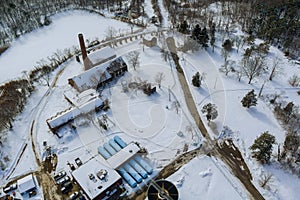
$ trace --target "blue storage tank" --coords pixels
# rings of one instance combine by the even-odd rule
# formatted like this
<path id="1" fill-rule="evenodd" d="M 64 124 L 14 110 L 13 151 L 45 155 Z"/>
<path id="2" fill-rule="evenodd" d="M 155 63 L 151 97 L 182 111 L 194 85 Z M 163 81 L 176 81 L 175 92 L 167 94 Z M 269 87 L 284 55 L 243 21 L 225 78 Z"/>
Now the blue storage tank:
<path id="1" fill-rule="evenodd" d="M 137 183 L 141 183 L 143 178 L 136 172 L 134 168 L 133 168 L 127 163 L 126 163 L 123 168 L 125 169 L 127 173 L 131 175 L 136 181 Z"/>
<path id="2" fill-rule="evenodd" d="M 148 175 L 147 176 L 147 172 L 134 160 L 130 160 L 129 163 L 144 179 L 146 179 Z"/>
<path id="3" fill-rule="evenodd" d="M 127 146 L 127 145 L 119 136 L 115 136 L 114 139 L 116 143 L 120 145 L 121 148 L 123 148 Z"/>
<path id="4" fill-rule="evenodd" d="M 137 182 L 126 172 L 124 168 L 120 167 L 118 171 L 124 180 L 133 188 L 135 188 L 137 186 Z"/>
<path id="5" fill-rule="evenodd" d="M 102 155 L 102 157 L 104 157 L 106 159 L 110 158 L 111 156 L 101 145 L 98 149 L 98 153 Z"/>
<path id="6" fill-rule="evenodd" d="M 112 146 L 117 152 L 121 150 L 121 147 L 113 140 L 115 139 L 110 139 L 109 142 L 110 146 Z"/>
<path id="7" fill-rule="evenodd" d="M 110 153 L 108 154 L 113 155 L 117 153 L 115 149 L 114 149 L 107 143 L 106 143 L 102 146 Z"/>
<path id="8" fill-rule="evenodd" d="M 137 156 L 134 158 L 137 162 L 137 163 L 141 165 L 146 171 L 149 175 L 152 174 L 153 170 L 148 163 L 139 156 Z"/>

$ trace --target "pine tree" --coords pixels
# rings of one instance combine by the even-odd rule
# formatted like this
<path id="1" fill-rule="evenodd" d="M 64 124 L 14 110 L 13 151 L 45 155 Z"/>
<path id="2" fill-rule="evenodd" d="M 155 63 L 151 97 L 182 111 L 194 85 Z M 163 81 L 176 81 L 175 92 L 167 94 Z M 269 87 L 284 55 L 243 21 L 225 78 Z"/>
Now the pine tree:
<path id="1" fill-rule="evenodd" d="M 216 119 L 218 115 L 217 108 L 215 104 L 209 103 L 205 105 L 204 105 L 201 111 L 206 114 L 206 117 L 209 123 L 212 120 Z"/>
<path id="2" fill-rule="evenodd" d="M 184 34 L 187 34 L 189 32 L 188 29 L 188 24 L 186 20 L 184 20 L 179 26 L 179 27 L 178 31 Z"/>
<path id="3" fill-rule="evenodd" d="M 192 78 L 192 84 L 196 87 L 200 87 L 201 85 L 200 77 L 200 73 L 198 71 Z"/>
<path id="4" fill-rule="evenodd" d="M 245 107 L 249 108 L 251 106 L 256 106 L 257 102 L 256 93 L 255 95 L 254 90 L 251 90 L 250 92 L 246 94 L 242 100 L 241 100 L 243 107 Z"/>
<path id="5" fill-rule="evenodd" d="M 226 39 L 222 45 L 222 46 L 226 51 L 230 52 L 232 49 L 233 43 L 230 39 Z"/>
<path id="6" fill-rule="evenodd" d="M 272 135 L 267 131 L 260 136 L 256 139 L 255 139 L 254 143 L 250 148 L 252 151 L 252 157 L 256 158 L 259 161 L 263 163 L 269 163 L 271 157 L 273 146 L 274 143 L 275 145 L 275 137 Z"/>

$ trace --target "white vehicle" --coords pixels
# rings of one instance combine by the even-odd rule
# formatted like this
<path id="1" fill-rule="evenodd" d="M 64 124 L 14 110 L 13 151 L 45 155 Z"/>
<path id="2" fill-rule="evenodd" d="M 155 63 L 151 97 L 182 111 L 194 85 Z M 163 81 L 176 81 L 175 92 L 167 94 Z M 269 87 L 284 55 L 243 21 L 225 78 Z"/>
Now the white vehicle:
<path id="1" fill-rule="evenodd" d="M 60 185 L 69 181 L 70 181 L 70 177 L 68 176 L 66 176 L 56 181 L 57 184 Z"/>
<path id="2" fill-rule="evenodd" d="M 74 200 L 79 196 L 79 192 L 77 191 L 75 192 L 74 193 L 70 195 L 70 200 Z"/>

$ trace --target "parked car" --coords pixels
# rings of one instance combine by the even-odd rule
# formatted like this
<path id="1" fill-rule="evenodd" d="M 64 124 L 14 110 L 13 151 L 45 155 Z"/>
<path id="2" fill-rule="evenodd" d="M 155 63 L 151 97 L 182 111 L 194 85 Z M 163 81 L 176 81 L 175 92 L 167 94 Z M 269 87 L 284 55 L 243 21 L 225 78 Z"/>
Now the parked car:
<path id="1" fill-rule="evenodd" d="M 80 158 L 76 158 L 75 160 L 75 164 L 76 163 L 78 167 L 82 165 L 82 160 L 81 162 Z"/>
<path id="2" fill-rule="evenodd" d="M 3 192 L 6 193 L 7 193 L 13 190 L 17 189 L 17 183 L 12 183 L 14 184 L 9 185 L 4 188 L 3 187 Z"/>
<path id="3" fill-rule="evenodd" d="M 82 194 L 78 196 L 80 197 L 77 198 L 77 200 L 86 200 L 86 199 Z"/>
<path id="4" fill-rule="evenodd" d="M 56 176 L 55 174 L 54 179 L 56 181 L 60 179 L 66 175 L 66 172 L 64 171 L 59 172 Z"/>
<path id="5" fill-rule="evenodd" d="M 37 194 L 36 190 L 33 190 L 29 192 L 29 197 L 32 197 L 36 195 Z"/>
<path id="6" fill-rule="evenodd" d="M 70 181 L 70 177 L 68 176 L 66 176 L 56 181 L 57 184 L 60 185 L 61 185 L 69 181 Z"/>
<path id="7" fill-rule="evenodd" d="M 66 194 L 71 191 L 73 187 L 72 182 L 68 181 L 69 182 L 64 183 L 62 187 L 61 188 L 61 192 L 64 194 Z"/>
<path id="8" fill-rule="evenodd" d="M 70 198 L 70 200 L 74 200 L 79 196 L 79 192 L 77 191 L 75 192 L 69 196 Z"/>

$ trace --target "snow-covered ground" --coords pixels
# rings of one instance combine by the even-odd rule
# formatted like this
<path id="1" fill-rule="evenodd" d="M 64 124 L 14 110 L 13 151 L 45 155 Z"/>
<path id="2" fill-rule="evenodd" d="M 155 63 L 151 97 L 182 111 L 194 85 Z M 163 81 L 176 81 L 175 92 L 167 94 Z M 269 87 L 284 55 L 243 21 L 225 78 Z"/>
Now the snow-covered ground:
<path id="1" fill-rule="evenodd" d="M 283 144 L 285 135 L 284 131 L 274 116 L 272 109 L 263 99 L 259 99 L 257 106 L 246 109 L 241 104 L 241 100 L 250 90 L 254 89 L 256 94 L 258 94 L 263 83 L 267 76 L 253 79 L 252 84 L 247 84 L 248 80 L 244 76 L 240 82 L 232 72 L 227 76 L 218 70 L 225 60 L 221 55 L 222 43 L 218 41 L 215 48 L 215 52 L 210 48 L 192 53 L 190 52 L 180 54 L 180 62 L 184 69 L 185 75 L 189 83 L 190 89 L 197 105 L 198 112 L 200 113 L 203 106 L 207 103 L 211 102 L 217 105 L 218 116 L 212 125 L 208 126 L 207 122 L 205 123 L 212 138 L 218 138 L 218 137 L 224 126 L 228 126 L 233 132 L 233 138 L 240 149 L 254 177 L 254 183 L 264 196 L 269 198 L 282 199 L 287 193 L 291 193 L 289 199 L 296 199 L 297 190 L 293 190 L 294 186 L 289 186 L 288 180 L 283 180 L 281 173 L 277 174 L 278 170 L 273 169 L 272 166 L 268 167 L 264 167 L 257 163 L 251 156 L 251 152 L 249 148 L 257 137 L 263 132 L 268 131 L 275 136 L 278 144 Z M 271 45 L 270 51 L 267 57 L 267 63 L 271 66 L 272 62 L 275 57 L 281 58 L 283 66 L 282 73 L 275 77 L 273 81 L 266 82 L 262 95 L 267 95 L 276 93 L 282 94 L 282 98 L 287 102 L 292 101 L 299 106 L 299 97 L 297 94 L 297 88 L 292 88 L 288 83 L 288 79 L 294 74 L 300 74 L 300 67 L 294 64 L 283 56 L 282 52 Z M 262 176 L 267 173 L 272 173 L 275 177 L 270 191 L 262 189 L 258 183 Z M 191 82 L 193 76 L 196 72 L 205 73 L 205 78 L 201 88 L 194 87 Z M 239 53 L 234 49 L 230 55 L 229 59 L 236 61 L 238 65 L 242 57 L 241 54 L 244 50 L 240 49 Z M 293 175 L 284 173 L 293 180 L 296 178 Z M 277 151 L 277 145 L 274 145 L 274 155 Z M 202 119 L 206 121 L 205 115 L 202 115 Z M 242 34 L 239 30 L 237 33 Z M 244 49 L 248 46 L 243 46 Z"/>
<path id="2" fill-rule="evenodd" d="M 212 158 L 205 156 L 200 156 L 195 158 L 167 179 L 172 182 L 177 186 L 179 193 L 179 198 L 183 200 L 188 199 L 195 199 L 196 196 L 198 200 L 199 199 L 229 199 L 233 200 L 244 199 L 239 193 L 229 180 L 224 177 L 224 175 L 215 164 Z"/>
<path id="3" fill-rule="evenodd" d="M 130 27 L 125 23 L 108 18 L 103 17 L 94 13 L 90 13 L 86 11 L 69 11 L 67 12 L 60 13 L 51 17 L 52 23 L 48 26 L 36 30 L 28 34 L 23 35 L 12 43 L 10 48 L 0 56 L 0 71 L 1 69 L 0 83 L 22 76 L 22 71 L 29 71 L 34 68 L 37 62 L 50 56 L 58 50 L 63 50 L 66 48 L 71 48 L 74 46 L 78 46 L 78 42 L 77 33 L 83 33 L 85 39 L 89 39 L 90 41 L 96 38 L 100 40 L 104 39 L 107 33 L 108 28 L 112 26 L 120 33 L 123 32 L 130 32 Z"/>
<path id="4" fill-rule="evenodd" d="M 56 171 L 64 169 L 68 170 L 67 162 L 74 163 L 74 159 L 78 157 L 84 162 L 97 154 L 97 148 L 117 134 L 127 142 L 137 141 L 149 151 L 149 157 L 156 170 L 167 164 L 183 151 L 183 146 L 188 145 L 190 150 L 196 147 L 192 143 L 201 141 L 200 132 L 196 127 L 186 105 L 179 83 L 175 68 L 163 60 L 158 47 L 150 48 L 145 47 L 145 52 L 139 40 L 116 47 L 117 56 L 124 56 L 131 51 L 136 50 L 140 52 L 141 60 L 140 67 L 135 71 L 129 66 L 129 72 L 117 82 L 104 90 L 102 96 L 109 99 L 111 103 L 111 109 L 105 113 L 111 121 L 108 131 L 101 130 L 97 120 L 102 117 L 103 112 L 84 118 L 74 120 L 77 127 L 75 132 L 66 127 L 60 131 L 64 136 L 59 138 L 49 131 L 46 120 L 71 106 L 63 97 L 63 92 L 73 89 L 68 84 L 67 79 L 83 71 L 82 65 L 73 59 L 64 64 L 65 69 L 57 81 L 56 85 L 47 96 L 45 101 L 41 100 L 48 88 L 43 86 L 38 86 L 36 91 L 30 98 L 25 110 L 14 122 L 14 128 L 8 135 L 6 146 L 2 151 L 9 155 L 12 162 L 16 162 L 22 148 L 29 140 L 29 135 L 32 123 L 35 119 L 33 136 L 37 141 L 38 154 L 45 155 L 43 141 L 47 143 L 58 156 L 58 165 Z M 299 178 L 284 172 L 276 166 L 269 166 L 263 167 L 252 159 L 249 148 L 257 136 L 266 130 L 276 136 L 277 142 L 282 144 L 284 139 L 284 132 L 274 117 L 271 109 L 263 100 L 259 100 L 257 107 L 248 109 L 242 107 L 240 101 L 245 94 L 252 89 L 258 92 L 264 80 L 256 79 L 250 86 L 244 77 L 240 83 L 231 73 L 227 77 L 217 69 L 223 63 L 223 59 L 220 55 L 221 44 L 218 40 L 214 53 L 209 49 L 191 53 L 180 54 L 180 62 L 183 67 L 199 112 L 205 103 L 212 102 L 216 104 L 218 108 L 219 116 L 214 122 L 216 126 L 212 129 L 207 127 L 210 134 L 213 138 L 217 138 L 224 125 L 229 126 L 234 132 L 233 139 L 240 149 L 254 177 L 254 183 L 264 196 L 268 199 L 298 199 Z M 127 24 L 82 11 L 73 11 L 55 15 L 50 26 L 39 29 L 16 40 L 8 50 L 0 56 L 1 75 L 0 83 L 22 75 L 23 70 L 31 70 L 37 61 L 50 55 L 58 49 L 70 48 L 74 45 L 78 45 L 77 34 L 82 31 L 86 39 L 103 38 L 108 26 L 117 27 L 121 30 L 131 31 Z M 232 175 L 219 169 L 214 159 L 205 156 L 195 158 L 168 179 L 178 185 L 181 199 L 192 199 L 196 197 L 208 199 L 243 199 L 245 191 Z M 294 74 L 300 74 L 300 66 L 290 64 L 278 49 L 271 47 L 269 56 L 281 55 L 286 66 L 283 75 L 266 84 L 263 95 L 278 92 L 283 94 L 283 98 L 287 101 L 293 101 L 299 105 L 299 98 L 294 90 L 287 90 L 288 86 L 287 79 Z M 165 76 L 160 90 L 157 86 L 157 92 L 154 96 L 147 96 L 140 91 L 134 90 L 126 93 L 122 92 L 121 82 L 142 79 L 152 83 L 156 86 L 154 78 L 157 72 L 163 72 Z M 16 168 L 9 178 L 11 178 L 37 169 L 31 144 L 28 144 Z M 259 186 L 258 181 L 264 173 L 272 173 L 274 177 L 271 191 L 264 190 Z M 197 89 L 191 85 L 192 76 L 198 71 L 206 73 L 206 77 L 202 88 Z M 3 176 L 9 174 L 14 169 L 9 168 L 0 174 L 0 184 L 8 182 Z M 147 0 L 145 7 L 148 15 L 152 15 L 151 3 Z M 240 54 L 232 53 L 231 59 L 240 60 Z M 181 105 L 177 112 L 175 104 L 176 100 Z M 167 23 L 167 16 L 162 12 L 165 18 L 163 23 Z M 177 135 L 181 130 L 183 137 Z M 158 1 L 162 10 L 162 1 Z"/>

